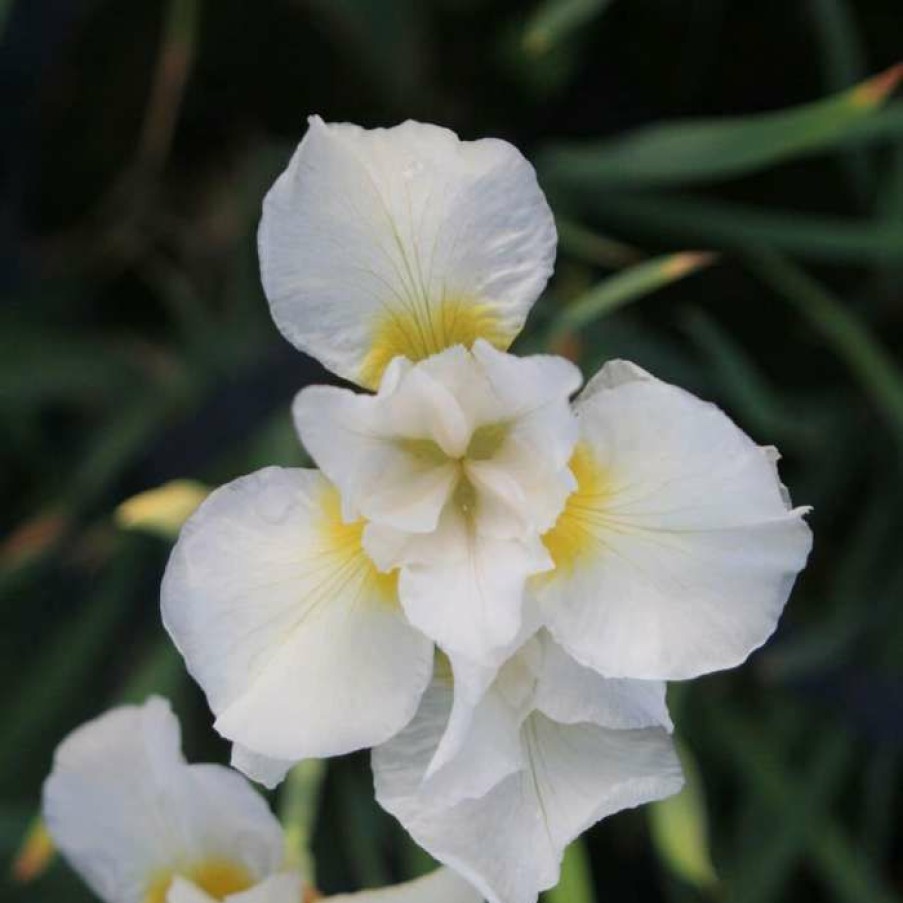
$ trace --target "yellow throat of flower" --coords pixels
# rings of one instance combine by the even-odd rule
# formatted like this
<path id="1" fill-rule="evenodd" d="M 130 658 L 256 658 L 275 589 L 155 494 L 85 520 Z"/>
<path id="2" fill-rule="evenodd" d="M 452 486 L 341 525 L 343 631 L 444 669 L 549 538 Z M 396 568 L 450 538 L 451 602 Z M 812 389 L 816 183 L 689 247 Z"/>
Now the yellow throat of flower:
<path id="1" fill-rule="evenodd" d="M 422 360 L 445 349 L 459 344 L 469 348 L 477 339 L 482 338 L 501 350 L 506 350 L 515 336 L 503 327 L 497 314 L 488 306 L 466 298 L 447 299 L 435 304 L 425 297 L 384 310 L 374 324 L 370 350 L 362 365 L 359 380 L 366 388 L 377 389 L 387 365 L 397 356 L 403 356 L 412 361 Z"/>
<path id="2" fill-rule="evenodd" d="M 175 873 L 166 873 L 153 881 L 142 903 L 165 903 L 170 886 L 176 874 L 190 881 L 215 900 L 221 900 L 230 895 L 249 889 L 256 882 L 244 866 L 227 860 L 209 859 Z"/>
<path id="3" fill-rule="evenodd" d="M 569 571 L 584 558 L 593 553 L 598 544 L 597 533 L 605 518 L 605 507 L 611 496 L 611 485 L 608 475 L 593 457 L 592 453 L 586 445 L 578 442 L 569 464 L 570 469 L 577 483 L 577 487 L 567 500 L 564 509 L 553 527 L 541 537 L 555 565 L 555 571 Z"/>
<path id="4" fill-rule="evenodd" d="M 320 526 L 320 534 L 323 543 L 321 554 L 335 562 L 337 570 L 344 580 L 358 579 L 362 589 L 372 590 L 379 599 L 391 605 L 398 605 L 398 570 L 385 573 L 378 570 L 363 550 L 362 537 L 366 521 L 362 519 L 348 524 L 342 520 L 340 498 L 337 490 L 331 487 L 326 492 L 321 503 L 322 518 Z"/>

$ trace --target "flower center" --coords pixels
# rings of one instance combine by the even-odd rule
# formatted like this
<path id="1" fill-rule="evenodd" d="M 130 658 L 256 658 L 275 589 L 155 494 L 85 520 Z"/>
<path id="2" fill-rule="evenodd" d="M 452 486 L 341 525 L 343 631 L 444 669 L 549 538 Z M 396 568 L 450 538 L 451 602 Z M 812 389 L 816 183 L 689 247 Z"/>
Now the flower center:
<path id="1" fill-rule="evenodd" d="M 506 422 L 502 421 L 480 426 L 473 432 L 463 455 L 459 458 L 450 458 L 433 439 L 402 439 L 397 443 L 408 454 L 424 465 L 433 466 L 442 466 L 450 462 L 456 464 L 458 471 L 458 478 L 452 496 L 452 504 L 468 519 L 474 515 L 478 502 L 478 491 L 467 476 L 463 466 L 465 460 L 483 461 L 492 459 L 504 442 L 511 426 Z"/>
<path id="2" fill-rule="evenodd" d="M 509 424 L 504 421 L 481 426 L 474 431 L 464 457 L 474 460 L 487 460 L 492 458 L 497 452 L 507 437 L 509 430 Z"/>
<path id="3" fill-rule="evenodd" d="M 208 859 L 178 873 L 216 900 L 221 900 L 230 895 L 249 889 L 255 882 L 246 867 L 228 860 L 216 859 Z M 168 873 L 161 876 L 152 883 L 142 903 L 165 903 L 175 873 Z"/>
<path id="4" fill-rule="evenodd" d="M 409 438 L 400 439 L 397 443 L 400 448 L 423 464 L 440 466 L 450 461 L 479 460 L 489 460 L 497 453 L 507 437 L 511 425 L 502 421 L 480 426 L 472 434 L 464 454 L 459 458 L 452 458 L 444 452 L 437 442 L 431 439 Z"/>
<path id="5" fill-rule="evenodd" d="M 471 516 L 474 512 L 476 508 L 478 499 L 476 489 L 467 477 L 462 473 L 459 477 L 458 482 L 453 494 L 452 503 L 466 516 Z"/>

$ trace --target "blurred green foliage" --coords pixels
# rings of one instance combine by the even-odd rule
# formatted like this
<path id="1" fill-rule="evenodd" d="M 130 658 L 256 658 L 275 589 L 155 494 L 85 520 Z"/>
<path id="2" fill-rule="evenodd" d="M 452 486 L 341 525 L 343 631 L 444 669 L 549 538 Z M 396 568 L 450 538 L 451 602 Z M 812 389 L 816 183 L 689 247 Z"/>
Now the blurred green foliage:
<path id="1" fill-rule="evenodd" d="M 372 0 L 73 0 L 0 2 L 5 123 L 0 386 L 3 537 L 0 566 L 0 860 L 10 863 L 35 813 L 53 748 L 65 732 L 115 701 L 166 692 L 184 719 L 190 756 L 224 758 L 208 712 L 162 632 L 156 601 L 168 540 L 119 530 L 113 512 L 125 498 L 177 478 L 213 485 L 265 464 L 304 464 L 288 420 L 288 403 L 298 387 L 329 377 L 278 338 L 259 287 L 254 236 L 260 201 L 313 112 L 374 126 L 411 116 L 450 125 L 469 138 L 491 133 L 513 140 L 534 160 L 561 223 L 558 269 L 519 346 L 569 352 L 591 374 L 607 357 L 625 357 L 723 406 L 757 441 L 780 446 L 783 476 L 797 502 L 814 506 L 815 551 L 775 637 L 745 668 L 671 688 L 677 732 L 698 765 L 701 786 L 693 804 L 650 829 L 644 811 L 623 813 L 594 828 L 568 855 L 563 885 L 549 900 L 583 900 L 893 901 L 903 892 L 901 745 L 903 741 L 903 452 L 903 99 L 885 98 L 894 78 L 861 84 L 903 57 L 903 17 L 898 0 Z M 329 892 L 420 874 L 431 862 L 373 802 L 366 755 L 330 762 L 311 807 L 299 775 L 279 801 L 304 846 L 313 827 L 318 883 Z M 65 867 L 57 865 L 27 887 L 0 876 L 2 899 L 77 903 L 90 897 Z M 719 251 L 717 261 L 693 274 L 665 267 L 677 252 Z M 719 881 L 697 880 L 674 853 L 695 840 L 691 861 L 712 861 Z"/>

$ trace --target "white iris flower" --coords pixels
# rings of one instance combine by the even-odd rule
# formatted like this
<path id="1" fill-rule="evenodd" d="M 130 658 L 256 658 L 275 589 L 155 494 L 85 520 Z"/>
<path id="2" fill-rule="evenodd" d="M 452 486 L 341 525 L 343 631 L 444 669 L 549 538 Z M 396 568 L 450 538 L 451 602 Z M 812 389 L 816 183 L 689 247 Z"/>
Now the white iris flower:
<path id="1" fill-rule="evenodd" d="M 305 889 L 300 874 L 284 866 L 284 840 L 281 827 L 261 798 L 236 771 L 213 764 L 189 765 L 181 755 L 179 726 L 166 701 L 153 697 L 142 706 L 121 706 L 78 728 L 57 749 L 53 769 L 44 787 L 43 815 L 55 845 L 103 903 L 303 903 Z M 388 888 L 328 898 L 333 903 L 479 903 L 480 895 L 449 869 L 439 869 L 423 879 Z"/>
<path id="2" fill-rule="evenodd" d="M 606 365 L 570 406 L 581 379 L 570 362 L 551 356 L 516 357 L 506 352 L 551 273 L 556 241 L 553 219 L 529 163 L 505 141 L 462 142 L 446 129 L 414 123 L 373 131 L 311 119 L 308 134 L 266 198 L 259 236 L 263 282 L 277 325 L 290 341 L 369 393 L 319 386 L 301 391 L 293 408 L 299 435 L 322 471 L 269 468 L 220 488 L 190 518 L 172 555 L 163 584 L 163 619 L 215 712 L 217 729 L 235 744 L 233 762 L 256 779 L 275 784 L 293 761 L 374 746 L 379 800 L 439 859 L 459 869 L 494 903 L 526 903 L 554 882 L 563 845 L 604 814 L 673 792 L 680 783 L 660 682 L 736 665 L 770 636 L 812 543 L 809 530 L 778 479 L 775 450 L 758 446 L 717 409 L 623 361 Z M 435 645 L 451 660 L 431 684 Z"/>

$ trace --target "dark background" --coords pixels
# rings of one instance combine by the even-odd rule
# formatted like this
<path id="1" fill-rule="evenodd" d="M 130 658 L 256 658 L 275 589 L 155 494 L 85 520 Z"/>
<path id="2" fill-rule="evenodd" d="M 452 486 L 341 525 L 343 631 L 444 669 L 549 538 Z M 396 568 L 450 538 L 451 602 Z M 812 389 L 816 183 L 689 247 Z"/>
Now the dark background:
<path id="1" fill-rule="evenodd" d="M 563 346 L 554 328 L 560 309 L 614 272 L 661 253 L 700 248 L 722 251 L 716 264 L 594 321 L 564 343 L 590 374 L 605 357 L 624 356 L 720 404 L 761 443 L 779 445 L 795 502 L 814 505 L 815 552 L 774 639 L 741 669 L 671 689 L 678 734 L 699 769 L 718 885 L 701 886 L 675 864 L 644 811 L 619 814 L 586 835 L 598 900 L 892 901 L 903 892 L 900 761 L 903 736 L 903 454 L 903 112 L 893 100 L 873 141 L 827 143 L 818 153 L 790 153 L 728 175 L 600 181 L 570 173 L 561 143 L 595 141 L 656 121 L 771 111 L 829 96 L 903 59 L 903 8 L 898 0 L 565 0 L 519 3 L 485 0 L 127 0 L 3 0 L 0 4 L 3 194 L 0 212 L 0 488 L 0 860 L 11 863 L 36 806 L 54 747 L 65 732 L 110 704 L 155 690 L 172 696 L 185 721 L 190 755 L 222 758 L 206 708 L 163 637 L 156 601 L 168 542 L 116 528 L 112 514 L 121 500 L 172 479 L 189 477 L 214 485 L 265 464 L 304 462 L 288 421 L 288 401 L 303 384 L 330 378 L 278 337 L 259 286 L 254 236 L 261 198 L 303 132 L 309 113 L 371 126 L 413 117 L 448 125 L 465 137 L 504 136 L 535 161 L 556 213 L 583 231 L 562 241 L 556 277 L 531 319 L 522 347 Z M 319 884 L 330 892 L 406 877 L 423 867 L 403 832 L 374 805 L 365 755 L 330 763 L 317 825 Z M 77 903 L 90 897 L 58 864 L 26 887 L 0 875 L 0 899 Z"/>

